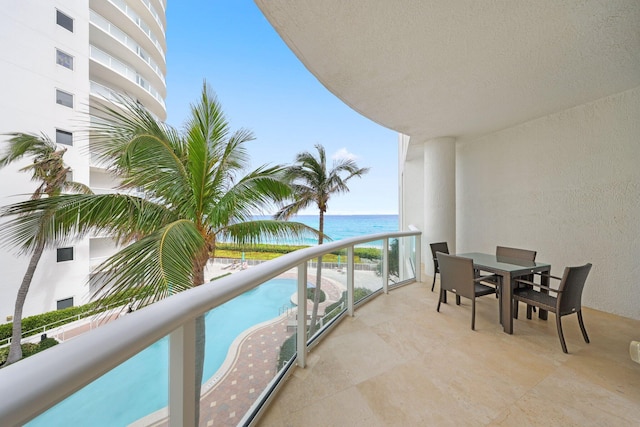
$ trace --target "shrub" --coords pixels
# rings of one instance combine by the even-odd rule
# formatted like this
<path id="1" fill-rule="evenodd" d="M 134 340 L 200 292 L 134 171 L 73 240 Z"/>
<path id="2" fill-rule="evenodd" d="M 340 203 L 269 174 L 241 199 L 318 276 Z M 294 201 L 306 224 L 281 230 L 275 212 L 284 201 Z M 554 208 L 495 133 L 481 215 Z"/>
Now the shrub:
<path id="1" fill-rule="evenodd" d="M 346 291 L 342 293 L 340 300 L 326 307 L 325 313 L 331 313 L 323 318 L 325 324 L 339 314 L 339 312 L 332 313 L 336 308 L 340 306 L 346 302 L 347 293 Z M 368 289 L 364 288 L 354 288 L 354 301 L 356 302 L 362 299 L 373 292 Z"/>
<path id="2" fill-rule="evenodd" d="M 53 338 L 47 338 L 37 343 L 26 343 L 21 345 L 22 348 L 23 358 L 25 358 L 37 353 L 38 353 L 58 344 L 58 341 Z M 8 356 L 9 351 L 9 347 L 5 347 L 0 350 L 0 367 L 5 363 Z"/>
<path id="3" fill-rule="evenodd" d="M 314 301 L 315 292 L 315 288 L 307 288 L 307 299 Z M 324 302 L 326 300 L 326 296 L 325 292 L 320 289 L 320 293 L 319 300 L 320 303 Z"/>
<path id="4" fill-rule="evenodd" d="M 44 313 L 23 318 L 22 323 L 23 338 L 25 332 L 43 328 L 48 325 L 55 323 L 61 325 L 77 320 L 77 316 L 86 317 L 106 310 L 105 305 L 123 305 L 134 299 L 136 290 L 134 289 L 117 294 L 102 302 L 92 302 L 87 304 Z M 12 336 L 12 322 L 0 325 L 0 342 Z"/>
<path id="5" fill-rule="evenodd" d="M 286 340 L 285 340 L 280 349 L 278 357 L 277 366 L 277 371 L 280 371 L 293 356 L 296 352 L 296 334 L 294 334 Z"/>

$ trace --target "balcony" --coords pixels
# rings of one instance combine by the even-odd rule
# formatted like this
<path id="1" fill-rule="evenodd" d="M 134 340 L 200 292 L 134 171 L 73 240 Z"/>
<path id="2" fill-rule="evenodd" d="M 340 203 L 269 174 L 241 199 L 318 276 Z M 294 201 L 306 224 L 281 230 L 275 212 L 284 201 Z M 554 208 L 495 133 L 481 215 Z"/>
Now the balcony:
<path id="1" fill-rule="evenodd" d="M 420 259 L 419 231 L 407 231 L 353 238 L 301 250 L 176 295 L 125 316 L 48 351 L 45 358 L 34 356 L 0 370 L 0 393 L 15 396 L 0 402 L 0 425 L 23 424 L 31 419 L 32 425 L 74 425 L 92 417 L 107 425 L 150 424 L 168 422 L 172 425 L 194 425 L 196 401 L 193 393 L 196 365 L 196 319 L 206 318 L 208 334 L 232 329 L 259 310 L 266 302 L 260 298 L 250 310 L 240 304 L 240 312 L 225 308 L 214 313 L 211 309 L 260 292 L 258 286 L 277 277 L 287 282 L 278 304 L 285 300 L 287 309 L 266 314 L 259 324 L 246 325 L 252 329 L 282 325 L 283 330 L 270 332 L 268 340 L 271 354 L 291 342 L 291 352 L 277 365 L 262 353 L 256 353 L 256 362 L 266 382 L 252 388 L 250 399 L 219 395 L 231 405 L 243 402 L 233 416 L 255 418 L 254 406 L 261 406 L 295 363 L 304 367 L 308 348 L 358 305 L 396 286 L 414 281 L 416 261 Z M 325 305 L 319 311 L 324 327 L 307 340 L 307 286 L 315 282 L 316 258 L 343 249 L 346 255 L 340 266 L 322 263 L 322 285 L 332 304 L 330 311 Z M 234 372 L 229 366 L 234 356 L 222 365 L 208 362 L 210 353 L 217 353 L 222 339 L 216 335 L 207 336 L 202 389 L 203 399 L 225 391 L 218 386 Z M 367 247 L 361 252 L 371 254 L 371 247 L 380 248 L 375 258 L 368 261 L 360 258 L 361 266 L 355 265 L 356 255 L 362 245 Z M 8 394 L 8 389 L 26 381 L 38 385 Z M 236 338 L 229 348 L 238 348 L 237 340 L 250 338 L 236 335 L 247 328 L 243 326 L 231 338 Z M 201 404 L 203 420 L 207 417 L 211 402 Z M 92 408 L 92 403 L 104 403 L 100 409 Z M 290 298 L 296 298 L 296 308 L 290 306 Z M 235 381 L 225 385 L 234 389 Z M 105 384 L 109 387 L 95 391 Z M 267 293 L 276 288 L 269 286 Z M 220 347 L 226 353 L 228 347 Z"/>
<path id="2" fill-rule="evenodd" d="M 347 297 L 338 316 L 326 322 L 320 332 L 307 340 L 305 298 L 297 298 L 299 308 L 280 312 L 276 320 L 262 323 L 236 339 L 223 366 L 203 384 L 200 408 L 201 425 L 466 425 L 580 425 L 592 422 L 599 425 L 632 425 L 640 417 L 638 368 L 628 356 L 629 339 L 640 327 L 640 322 L 585 308 L 585 320 L 592 344 L 585 344 L 573 319 L 565 318 L 565 331 L 570 354 L 561 351 L 553 321 L 516 319 L 513 336 L 503 333 L 498 321 L 497 301 L 490 297 L 477 300 L 476 331 L 469 330 L 470 304 L 449 304 L 436 313 L 437 293 L 430 292 L 430 282 L 416 282 L 413 267 L 421 255 L 419 233 L 403 232 L 349 239 L 299 251 L 161 301 L 0 371 L 0 422 L 11 425 L 27 421 L 124 362 L 162 341 L 157 357 L 169 364 L 160 370 L 169 378 L 166 406 L 150 413 L 144 407 L 133 425 L 193 425 L 194 402 L 184 390 L 192 390 L 194 370 L 195 318 L 216 306 L 257 290 L 256 286 L 279 275 L 296 279 L 301 291 L 316 271 L 312 261 L 318 256 L 344 247 L 349 254 L 341 269 L 323 265 L 323 289 L 331 295 L 333 283 L 337 290 L 345 289 Z M 111 394 L 119 395 L 123 406 L 112 405 L 108 396 L 101 395 L 108 409 L 103 422 L 121 424 L 112 419 L 121 409 L 146 405 L 128 385 L 126 375 L 109 382 Z M 382 247 L 381 270 L 357 272 L 353 260 L 357 245 Z M 273 368 L 274 353 L 290 335 L 295 337 L 296 354 L 279 370 Z M 36 417 L 34 426 L 55 422 L 53 412 Z M 87 410 L 73 400 L 57 414 Z M 368 296 L 356 302 L 355 288 L 372 287 Z M 236 322 L 226 310 L 219 328 L 228 328 Z M 297 321 L 289 323 L 291 312 L 298 312 Z M 14 386 L 24 382 L 35 385 L 28 388 Z M 159 378 L 143 371 L 145 378 Z M 150 383 L 141 388 L 155 388 Z"/>
<path id="3" fill-rule="evenodd" d="M 463 300 L 461 307 L 449 304 L 436 313 L 437 292 L 430 292 L 430 280 L 399 288 L 368 303 L 336 327 L 329 336 L 309 354 L 307 368 L 295 370 L 260 421 L 260 426 L 327 426 L 331 425 L 374 426 L 506 425 L 511 426 L 636 425 L 640 415 L 640 366 L 632 362 L 628 354 L 629 341 L 640 329 L 640 322 L 590 309 L 583 309 L 591 344 L 583 342 L 576 318 L 564 317 L 563 323 L 570 354 L 564 354 L 560 347 L 553 315 L 547 321 L 527 320 L 520 309 L 520 319 L 514 321 L 514 335 L 506 335 L 498 323 L 497 301 L 490 297 L 477 299 L 476 330 L 470 330 L 470 304 Z"/>

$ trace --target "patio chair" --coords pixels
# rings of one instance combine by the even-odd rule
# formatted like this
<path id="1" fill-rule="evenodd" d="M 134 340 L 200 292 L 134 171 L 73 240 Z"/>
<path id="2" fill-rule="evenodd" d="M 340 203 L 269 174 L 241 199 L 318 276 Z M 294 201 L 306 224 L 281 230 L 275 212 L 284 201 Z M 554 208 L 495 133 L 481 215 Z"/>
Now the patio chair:
<path id="1" fill-rule="evenodd" d="M 496 248 L 496 256 L 499 257 L 519 259 L 527 261 L 535 261 L 537 253 L 536 251 L 508 247 L 498 246 Z"/>
<path id="2" fill-rule="evenodd" d="M 447 291 L 455 293 L 457 298 L 464 297 L 471 300 L 472 313 L 471 316 L 471 329 L 475 331 L 475 298 L 481 296 L 493 294 L 497 291 L 495 287 L 485 285 L 479 282 L 486 280 L 489 276 L 476 277 L 472 259 L 442 253 L 438 251 L 437 256 L 441 276 L 440 283 L 440 294 L 437 309 L 438 313 L 442 302 L 446 302 L 445 297 Z"/>
<path id="3" fill-rule="evenodd" d="M 515 289 L 513 294 L 514 306 L 514 319 L 518 316 L 517 304 L 520 300 L 528 305 L 536 306 L 542 310 L 546 310 L 555 314 L 558 333 L 562 348 L 564 353 L 568 353 L 562 329 L 561 316 L 577 313 L 578 321 L 584 339 L 586 343 L 590 343 L 584 324 L 581 309 L 581 298 L 585 282 L 593 264 L 588 263 L 583 266 L 573 267 L 566 267 L 562 278 L 548 275 L 550 278 L 561 281 L 557 289 L 538 284 L 522 279 L 515 280 L 527 286 L 522 288 Z M 531 314 L 528 310 L 526 318 L 531 319 Z M 557 293 L 557 296 L 550 295 L 549 292 Z M 540 291 L 535 289 L 540 287 Z"/>
<path id="4" fill-rule="evenodd" d="M 432 258 L 434 263 L 434 270 L 433 281 L 431 290 L 433 293 L 435 284 L 436 277 L 436 273 L 439 273 L 439 268 L 437 256 L 436 255 L 438 251 L 445 254 L 449 254 L 449 251 L 447 242 L 439 242 L 437 243 L 431 243 L 430 246 L 432 254 Z"/>
<path id="5" fill-rule="evenodd" d="M 517 260 L 528 261 L 535 261 L 537 253 L 536 251 L 528 250 L 524 249 L 500 246 L 496 246 L 496 256 L 498 259 L 503 258 L 509 258 Z M 496 297 L 498 297 L 500 291 L 498 282 L 499 278 L 496 277 L 495 279 L 490 279 L 485 283 L 489 283 L 497 288 Z M 522 276 L 523 280 L 533 281 L 533 275 Z M 535 311 L 535 307 L 527 306 L 528 312 L 532 310 Z"/>

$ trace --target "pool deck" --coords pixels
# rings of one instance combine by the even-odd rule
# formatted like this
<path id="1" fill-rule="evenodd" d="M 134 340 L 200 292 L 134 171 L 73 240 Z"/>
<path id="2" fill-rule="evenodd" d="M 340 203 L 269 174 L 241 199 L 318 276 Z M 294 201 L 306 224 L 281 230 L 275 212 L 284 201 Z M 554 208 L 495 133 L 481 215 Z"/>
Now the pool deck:
<path id="1" fill-rule="evenodd" d="M 215 375 L 203 384 L 201 397 L 200 426 L 236 426 L 276 375 L 279 352 L 282 343 L 295 332 L 295 328 L 290 327 L 296 313 L 295 309 L 274 319 L 257 325 L 241 334 L 231 345 L 227 358 Z M 340 299 L 345 288 L 341 283 L 323 276 L 322 289 L 327 294 L 327 300 L 320 304 L 319 312 L 323 313 L 326 306 Z M 130 424 L 132 426 L 168 426 L 167 409 L 166 407 Z M 64 331 L 65 339 L 70 339 L 96 327 L 89 321 Z M 278 277 L 292 279 L 298 277 L 294 271 Z M 107 320 L 103 319 L 100 323 L 115 320 L 120 316 L 114 315 Z M 312 303 L 309 299 L 307 309 L 311 314 Z M 309 275 L 309 280 L 314 282 L 315 276 Z"/>

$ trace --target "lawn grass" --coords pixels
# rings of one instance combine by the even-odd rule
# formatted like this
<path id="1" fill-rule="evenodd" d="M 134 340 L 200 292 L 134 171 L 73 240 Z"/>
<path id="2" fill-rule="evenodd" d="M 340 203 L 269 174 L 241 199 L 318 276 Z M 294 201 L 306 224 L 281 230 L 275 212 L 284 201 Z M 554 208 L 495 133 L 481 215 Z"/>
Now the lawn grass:
<path id="1" fill-rule="evenodd" d="M 294 245 L 270 245 L 264 244 L 254 245 L 243 249 L 232 244 L 223 243 L 216 246 L 215 254 L 215 258 L 242 259 L 244 254 L 244 260 L 253 260 L 268 261 L 299 249 L 303 249 L 310 246 Z M 380 259 L 380 250 L 373 248 L 355 248 L 354 263 L 362 262 L 362 258 L 373 259 Z M 334 253 L 323 255 L 323 262 L 338 263 L 338 256 L 343 264 L 347 259 L 345 249 Z"/>

